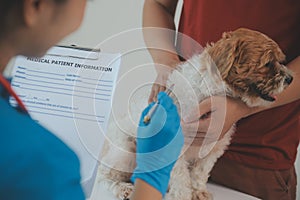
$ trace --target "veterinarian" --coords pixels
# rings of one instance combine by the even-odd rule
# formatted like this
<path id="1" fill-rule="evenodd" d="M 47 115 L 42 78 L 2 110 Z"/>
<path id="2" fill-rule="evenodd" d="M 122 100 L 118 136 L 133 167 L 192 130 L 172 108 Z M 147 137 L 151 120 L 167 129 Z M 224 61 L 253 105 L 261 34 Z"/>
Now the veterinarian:
<path id="1" fill-rule="evenodd" d="M 1 0 L 0 5 L 0 24 L 1 28 L 0 39 L 0 125 L 0 199 L 48 200 L 74 200 L 85 199 L 80 183 L 80 172 L 79 161 L 74 152 L 55 136 L 32 120 L 27 112 L 25 107 L 2 74 L 7 64 L 12 57 L 17 55 L 32 56 L 42 56 L 50 47 L 58 42 L 64 37 L 78 28 L 82 20 L 87 0 Z M 154 130 L 152 124 L 156 124 L 163 120 L 168 121 L 154 138 L 138 140 L 137 151 L 143 153 L 155 150 L 168 143 L 178 146 L 180 151 L 183 142 L 183 138 L 180 126 L 177 111 L 170 98 L 162 93 L 160 97 L 161 105 L 148 126 L 139 129 L 138 135 L 145 136 Z M 133 179 L 137 187 L 136 194 L 134 199 L 145 199 L 145 195 L 141 198 L 140 194 L 146 194 L 150 191 L 154 199 L 160 199 L 165 192 L 168 184 L 169 175 L 173 165 L 179 153 L 175 151 L 172 155 L 174 161 L 161 164 L 169 164 L 153 172 L 142 173 L 146 170 L 150 170 L 148 164 L 142 155 L 137 157 L 137 167 Z M 15 108 L 11 107 L 8 101 L 8 96 L 13 96 L 17 101 L 19 106 Z M 168 155 L 163 149 L 170 150 L 169 148 L 162 148 L 162 158 Z M 178 124 L 177 129 L 170 129 L 169 124 Z"/>
<path id="2" fill-rule="evenodd" d="M 208 114 L 212 111 L 216 116 L 226 110 L 225 123 L 221 134 L 225 133 L 234 123 L 238 122 L 236 131 L 229 148 L 222 158 L 218 160 L 211 174 L 211 180 L 230 188 L 264 199 L 296 199 L 296 175 L 294 166 L 300 135 L 299 117 L 300 111 L 300 84 L 299 80 L 300 70 L 300 17 L 299 13 L 300 7 L 300 1 L 272 0 L 258 0 L 250 1 L 230 0 L 226 1 L 206 0 L 184 0 L 178 31 L 190 37 L 204 47 L 208 43 L 215 42 L 221 37 L 223 32 L 231 31 L 241 27 L 257 30 L 267 35 L 277 42 L 286 55 L 287 67 L 293 72 L 294 80 L 290 86 L 278 96 L 275 102 L 270 107 L 250 109 L 238 100 L 227 98 L 226 108 L 217 102 L 224 101 L 224 97 L 214 97 L 201 103 L 199 116 L 209 116 L 206 118 L 198 121 L 199 128 L 194 143 L 201 145 L 209 126 L 219 126 L 225 122 L 212 121 Z M 161 34 L 153 40 L 145 33 L 145 41 L 150 46 L 160 44 L 162 49 L 168 49 L 166 51 L 150 49 L 150 52 L 155 62 L 161 65 L 169 66 L 170 70 L 163 70 L 157 66 L 157 84 L 153 85 L 149 101 L 153 100 L 158 92 L 164 90 L 165 83 L 174 66 L 180 62 L 179 56 L 188 58 L 201 50 L 187 40 L 176 39 L 175 34 Z M 143 27 L 157 27 L 175 30 L 174 18 L 178 0 L 145 0 L 143 18 Z M 185 137 L 189 138 L 193 133 L 185 133 Z M 209 124 L 210 120 L 215 124 Z M 184 122 L 181 127 L 184 128 Z"/>

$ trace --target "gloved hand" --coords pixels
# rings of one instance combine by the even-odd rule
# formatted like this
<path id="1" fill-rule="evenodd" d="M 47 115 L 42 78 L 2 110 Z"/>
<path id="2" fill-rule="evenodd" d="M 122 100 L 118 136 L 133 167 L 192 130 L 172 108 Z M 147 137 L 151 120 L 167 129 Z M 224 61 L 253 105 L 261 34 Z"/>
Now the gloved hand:
<path id="1" fill-rule="evenodd" d="M 136 178 L 138 178 L 146 182 L 161 192 L 164 197 L 167 190 L 172 168 L 177 160 L 183 146 L 184 142 L 180 121 L 176 106 L 173 104 L 173 100 L 164 92 L 159 92 L 158 97 L 159 105 L 153 115 L 149 124 L 145 124 L 143 121 L 145 116 L 154 104 L 154 103 L 151 104 L 144 110 L 140 119 L 139 126 L 137 132 L 137 146 L 136 163 L 137 165 L 131 178 L 132 182 L 135 182 Z"/>

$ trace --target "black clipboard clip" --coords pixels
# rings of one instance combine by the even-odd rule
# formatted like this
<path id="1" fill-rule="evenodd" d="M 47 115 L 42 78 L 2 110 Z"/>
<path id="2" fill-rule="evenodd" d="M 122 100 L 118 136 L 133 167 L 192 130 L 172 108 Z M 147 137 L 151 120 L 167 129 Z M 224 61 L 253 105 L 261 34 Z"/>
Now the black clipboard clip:
<path id="1" fill-rule="evenodd" d="M 99 55 L 101 51 L 100 48 L 93 48 L 81 47 L 74 45 L 57 45 L 48 50 L 48 51 L 46 55 L 50 56 L 61 57 L 68 57 L 80 59 L 97 60 L 99 59 Z"/>

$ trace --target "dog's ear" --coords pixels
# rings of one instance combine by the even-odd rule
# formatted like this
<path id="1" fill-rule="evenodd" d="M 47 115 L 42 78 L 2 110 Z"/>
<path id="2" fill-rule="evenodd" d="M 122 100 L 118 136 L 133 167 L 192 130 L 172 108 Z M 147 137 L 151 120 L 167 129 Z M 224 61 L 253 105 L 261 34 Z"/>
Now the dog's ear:
<path id="1" fill-rule="evenodd" d="M 223 33 L 222 37 L 219 41 L 212 45 L 211 46 L 208 50 L 208 52 L 212 59 L 216 65 L 223 79 L 224 80 L 225 80 L 234 64 L 238 58 L 239 45 L 241 41 L 236 37 L 234 36 L 233 32 L 225 32 L 227 33 Z"/>

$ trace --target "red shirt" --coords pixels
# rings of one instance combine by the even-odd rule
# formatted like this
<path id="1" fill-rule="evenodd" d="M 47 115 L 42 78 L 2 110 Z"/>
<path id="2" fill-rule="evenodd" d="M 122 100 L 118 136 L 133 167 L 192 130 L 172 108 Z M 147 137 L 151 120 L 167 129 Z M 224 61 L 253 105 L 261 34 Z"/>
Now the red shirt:
<path id="1" fill-rule="evenodd" d="M 220 39 L 223 32 L 234 30 L 240 27 L 250 28 L 264 33 L 277 42 L 287 57 L 288 62 L 300 55 L 300 0 L 202 0 L 184 0 L 184 4 L 180 21 L 179 32 L 186 34 L 203 46 L 211 42 L 215 42 Z M 249 117 L 238 122 L 237 130 L 233 137 L 230 147 L 225 153 L 223 157 L 251 166 L 266 169 L 289 169 L 295 162 L 297 150 L 300 138 L 300 125 L 299 121 L 300 111 L 300 100 L 289 104 L 256 114 Z M 195 45 L 195 43 L 179 37 L 177 44 L 179 54 L 186 58 L 191 56 L 201 50 L 200 46 Z"/>

